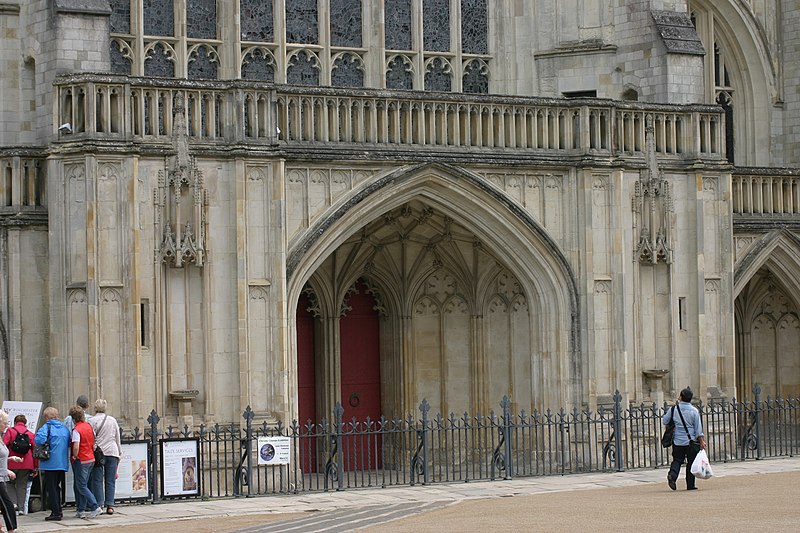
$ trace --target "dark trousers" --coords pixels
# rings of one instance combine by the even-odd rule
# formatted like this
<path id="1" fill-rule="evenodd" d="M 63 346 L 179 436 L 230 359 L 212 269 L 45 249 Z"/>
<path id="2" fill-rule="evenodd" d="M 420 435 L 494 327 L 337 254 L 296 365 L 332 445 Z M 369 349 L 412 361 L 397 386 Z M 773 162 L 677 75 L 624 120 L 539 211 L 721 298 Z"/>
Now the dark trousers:
<path id="1" fill-rule="evenodd" d="M 0 482 L 0 510 L 2 512 L 6 528 L 7 531 L 17 530 L 17 526 L 16 513 L 12 502 L 9 497 L 5 482 Z"/>
<path id="2" fill-rule="evenodd" d="M 43 471 L 44 479 L 44 487 L 51 511 L 51 515 L 56 516 L 62 516 L 62 509 L 61 496 L 64 485 L 65 475 L 65 471 Z"/>
<path id="3" fill-rule="evenodd" d="M 677 480 L 679 476 L 681 466 L 686 460 L 686 481 L 687 489 L 695 488 L 695 477 L 691 472 L 691 466 L 695 459 L 700 449 L 698 444 L 691 444 L 685 446 L 673 445 L 672 450 L 672 455 L 673 459 L 669 471 L 669 475 L 673 480 Z"/>

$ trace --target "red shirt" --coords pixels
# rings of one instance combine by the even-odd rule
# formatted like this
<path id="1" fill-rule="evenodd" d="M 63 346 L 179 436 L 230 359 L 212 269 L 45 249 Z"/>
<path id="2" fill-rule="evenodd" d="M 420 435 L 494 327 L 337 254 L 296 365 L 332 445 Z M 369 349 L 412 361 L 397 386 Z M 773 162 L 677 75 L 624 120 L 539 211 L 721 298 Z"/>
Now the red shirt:
<path id="1" fill-rule="evenodd" d="M 94 430 L 85 420 L 77 423 L 74 429 L 79 435 L 80 439 L 79 444 L 79 449 L 77 459 L 82 463 L 93 463 L 95 459 L 93 450 L 95 442 Z M 74 456 L 74 451 L 72 455 Z"/>

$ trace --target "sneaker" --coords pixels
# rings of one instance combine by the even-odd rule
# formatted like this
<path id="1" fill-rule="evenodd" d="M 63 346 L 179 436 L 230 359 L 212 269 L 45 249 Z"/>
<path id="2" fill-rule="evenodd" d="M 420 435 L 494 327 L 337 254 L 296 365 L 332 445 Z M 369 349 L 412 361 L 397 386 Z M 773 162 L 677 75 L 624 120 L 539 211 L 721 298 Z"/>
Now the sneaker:
<path id="1" fill-rule="evenodd" d="M 85 518 L 87 518 L 91 519 L 95 518 L 100 514 L 102 513 L 102 509 L 103 508 L 99 507 L 94 510 L 87 514 L 86 514 Z"/>
<path id="2" fill-rule="evenodd" d="M 45 521 L 60 521 L 62 520 L 62 516 L 60 515 L 50 515 L 45 517 Z"/>
<path id="3" fill-rule="evenodd" d="M 670 474 L 667 475 L 668 484 L 671 490 L 675 491 L 677 487 L 676 488 L 676 483 L 674 479 L 672 478 Z"/>
<path id="4" fill-rule="evenodd" d="M 74 516 L 77 518 L 83 518 L 89 513 L 82 511 L 77 511 Z"/>
<path id="5" fill-rule="evenodd" d="M 695 486 L 691 486 L 693 487 L 687 487 L 687 490 L 697 490 L 699 489 Z"/>

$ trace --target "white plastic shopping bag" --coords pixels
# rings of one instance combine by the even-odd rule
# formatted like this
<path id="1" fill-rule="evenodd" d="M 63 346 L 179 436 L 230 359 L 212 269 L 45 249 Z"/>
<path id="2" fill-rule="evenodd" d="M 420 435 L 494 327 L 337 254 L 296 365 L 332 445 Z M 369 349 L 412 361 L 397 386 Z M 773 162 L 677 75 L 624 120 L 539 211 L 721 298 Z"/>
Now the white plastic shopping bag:
<path id="1" fill-rule="evenodd" d="M 713 473 L 705 450 L 700 450 L 695 459 L 691 467 L 691 473 L 696 477 L 702 479 L 707 479 L 712 477 Z"/>

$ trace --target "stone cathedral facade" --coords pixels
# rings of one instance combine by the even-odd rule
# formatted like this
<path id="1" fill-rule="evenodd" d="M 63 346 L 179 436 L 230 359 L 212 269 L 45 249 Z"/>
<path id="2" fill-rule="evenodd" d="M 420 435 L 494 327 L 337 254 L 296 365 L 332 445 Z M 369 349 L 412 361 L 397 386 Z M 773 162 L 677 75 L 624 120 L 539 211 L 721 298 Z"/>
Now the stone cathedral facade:
<path id="1" fill-rule="evenodd" d="M 4 399 L 43 401 L 65 410 L 79 393 L 109 399 L 110 411 L 129 427 L 140 425 L 153 408 L 168 423 L 237 422 L 248 404 L 262 421 L 320 419 L 341 401 L 346 417 L 406 416 L 425 398 L 436 413 L 489 412 L 508 394 L 515 410 L 603 406 L 618 389 L 628 402 L 664 402 L 689 384 L 700 398 L 747 398 L 757 382 L 766 396 L 797 396 L 800 386 L 800 0 L 0 0 L 0 388 Z"/>

